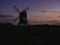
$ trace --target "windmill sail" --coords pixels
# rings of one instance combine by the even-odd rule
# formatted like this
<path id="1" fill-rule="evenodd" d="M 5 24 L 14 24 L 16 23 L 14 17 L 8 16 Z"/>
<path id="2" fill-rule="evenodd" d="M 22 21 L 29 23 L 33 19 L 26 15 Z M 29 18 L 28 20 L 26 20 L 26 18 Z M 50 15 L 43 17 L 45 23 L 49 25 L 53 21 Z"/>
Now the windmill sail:
<path id="1" fill-rule="evenodd" d="M 16 12 L 20 13 L 20 12 L 16 5 L 13 6 L 16 11 Z"/>

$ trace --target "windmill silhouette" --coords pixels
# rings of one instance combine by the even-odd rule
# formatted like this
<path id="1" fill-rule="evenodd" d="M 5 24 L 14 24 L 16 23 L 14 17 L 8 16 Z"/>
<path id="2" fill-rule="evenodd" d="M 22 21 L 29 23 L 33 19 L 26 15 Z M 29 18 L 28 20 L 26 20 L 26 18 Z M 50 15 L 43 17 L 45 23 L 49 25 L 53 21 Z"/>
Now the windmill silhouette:
<path id="1" fill-rule="evenodd" d="M 18 6 L 14 5 L 14 9 L 18 12 L 19 15 L 15 20 L 18 19 L 19 16 L 19 19 L 18 25 L 21 26 L 28 26 L 27 17 L 27 10 L 30 8 L 26 7 L 23 11 L 19 12 L 21 11 L 16 7 Z"/>

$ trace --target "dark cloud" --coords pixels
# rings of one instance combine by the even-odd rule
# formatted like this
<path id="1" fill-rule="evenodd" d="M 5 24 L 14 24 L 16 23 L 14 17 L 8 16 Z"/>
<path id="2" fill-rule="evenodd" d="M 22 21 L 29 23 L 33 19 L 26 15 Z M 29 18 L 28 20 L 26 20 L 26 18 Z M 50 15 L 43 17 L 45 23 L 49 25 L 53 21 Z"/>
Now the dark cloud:
<path id="1" fill-rule="evenodd" d="M 48 12 L 46 11 L 40 11 L 43 12 Z"/>
<path id="2" fill-rule="evenodd" d="M 0 14 L 0 18 L 14 18 L 14 16 L 9 16 L 11 15 L 7 16 L 9 15 Z"/>
<path id="3" fill-rule="evenodd" d="M 40 12 L 51 12 L 60 13 L 60 11 L 48 11 L 44 10 Z"/>
<path id="4" fill-rule="evenodd" d="M 52 21 L 47 21 L 50 22 L 59 22 L 56 20 L 50 20 Z"/>
<path id="5" fill-rule="evenodd" d="M 60 17 L 59 15 L 58 17 Z"/>
<path id="6" fill-rule="evenodd" d="M 37 16 L 33 16 L 36 17 L 45 17 L 41 15 Z"/>
<path id="7" fill-rule="evenodd" d="M 7 16 L 1 15 L 0 14 L 0 18 L 5 18 Z"/>

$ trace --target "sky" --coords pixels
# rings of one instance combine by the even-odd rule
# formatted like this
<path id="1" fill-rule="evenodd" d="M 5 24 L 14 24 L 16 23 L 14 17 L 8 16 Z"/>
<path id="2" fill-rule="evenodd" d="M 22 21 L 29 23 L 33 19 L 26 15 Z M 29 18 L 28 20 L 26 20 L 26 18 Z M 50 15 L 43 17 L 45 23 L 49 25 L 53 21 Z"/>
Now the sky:
<path id="1" fill-rule="evenodd" d="M 0 22 L 12 22 L 12 23 L 17 24 L 18 23 L 19 18 L 16 20 L 16 22 L 13 22 L 13 19 L 15 19 L 18 16 L 19 13 L 17 13 L 17 11 L 13 8 L 14 5 L 16 5 L 17 7 L 21 11 L 24 10 L 27 6 L 29 7 L 29 10 L 27 11 L 27 17 L 28 19 L 27 19 L 29 24 L 60 24 L 60 12 L 48 12 L 48 11 L 60 11 L 60 0 L 0 0 Z M 14 16 L 14 17 L 10 17 L 10 18 L 8 16 Z M 42 11 L 46 11 L 47 10 L 47 12 L 42 12 Z M 7 16 L 7 17 L 4 17 L 4 16 Z M 5 15 L 3 16 L 3 15 Z M 2 15 L 2 16 L 1 16 Z"/>

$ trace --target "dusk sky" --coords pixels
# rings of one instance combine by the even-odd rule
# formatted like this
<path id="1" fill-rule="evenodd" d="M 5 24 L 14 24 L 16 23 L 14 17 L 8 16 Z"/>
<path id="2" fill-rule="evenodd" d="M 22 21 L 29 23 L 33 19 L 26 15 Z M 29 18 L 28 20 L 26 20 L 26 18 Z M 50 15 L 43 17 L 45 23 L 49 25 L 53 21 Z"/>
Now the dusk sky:
<path id="1" fill-rule="evenodd" d="M 18 15 L 18 14 L 13 7 L 15 4 L 17 6 L 20 11 L 21 11 L 27 7 L 28 5 L 29 9 L 27 12 L 27 16 L 29 24 L 60 24 L 60 12 L 59 13 L 58 11 L 60 11 L 60 4 L 60 0 L 0 0 L 0 16 L 2 15 L 6 16 L 5 15 L 11 16 L 15 16 L 11 18 L 12 17 L 8 18 L 10 17 L 0 17 L 0 22 L 2 21 L 3 22 L 12 22 L 14 18 L 15 19 Z M 57 12 L 48 12 L 50 11 L 57 11 Z M 43 11 L 48 11 L 46 12 L 41 12 Z M 18 23 L 18 19 L 17 22 L 15 23 Z M 9 13 L 9 11 L 10 11 L 10 12 Z M 11 11 L 12 11 L 12 12 L 11 13 Z M 3 18 L 4 18 L 4 19 L 3 20 Z M 6 20 L 6 18 L 7 18 L 7 19 Z"/>

